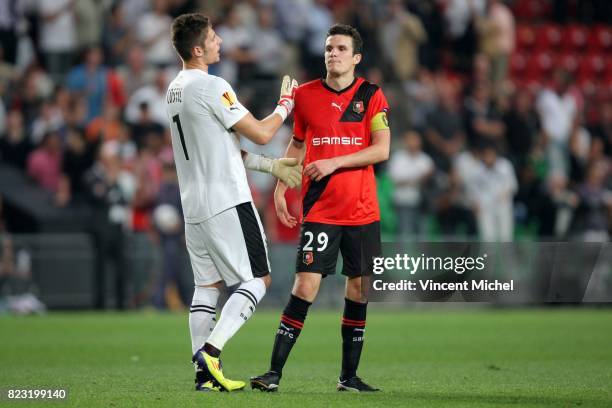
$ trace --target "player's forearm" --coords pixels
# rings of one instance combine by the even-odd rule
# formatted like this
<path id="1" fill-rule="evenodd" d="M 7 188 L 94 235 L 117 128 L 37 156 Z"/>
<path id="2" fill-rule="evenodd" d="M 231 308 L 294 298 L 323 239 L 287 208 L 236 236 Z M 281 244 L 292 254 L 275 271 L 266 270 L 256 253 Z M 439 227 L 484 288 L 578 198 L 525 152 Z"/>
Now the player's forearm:
<path id="1" fill-rule="evenodd" d="M 262 120 L 257 120 L 249 113 L 234 125 L 233 129 L 253 142 L 260 145 L 265 145 L 270 141 L 281 126 L 283 122 L 281 115 L 274 113 L 270 115 Z"/>
<path id="2" fill-rule="evenodd" d="M 347 155 L 335 157 L 337 168 L 346 168 L 363 167 L 385 161 L 389 158 L 389 146 L 381 145 L 376 144 L 354 153 Z"/>

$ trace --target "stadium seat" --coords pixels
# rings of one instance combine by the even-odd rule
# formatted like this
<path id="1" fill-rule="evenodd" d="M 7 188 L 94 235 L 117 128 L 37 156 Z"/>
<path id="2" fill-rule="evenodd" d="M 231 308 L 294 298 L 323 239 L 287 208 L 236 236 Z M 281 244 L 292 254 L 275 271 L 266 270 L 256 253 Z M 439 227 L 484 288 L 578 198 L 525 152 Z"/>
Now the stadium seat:
<path id="1" fill-rule="evenodd" d="M 588 47 L 589 51 L 594 52 L 599 52 L 612 51 L 612 28 L 608 26 L 602 25 L 597 25 L 589 30 L 588 43 Z"/>
<path id="2" fill-rule="evenodd" d="M 578 80 L 585 79 L 598 78 L 603 74 L 605 66 L 605 60 L 603 54 L 596 54 L 592 53 L 580 58 L 580 64 L 577 73 Z"/>
<path id="3" fill-rule="evenodd" d="M 553 67 L 553 63 L 555 60 L 555 56 L 553 53 L 546 51 L 538 51 L 531 54 L 530 58 L 528 59 L 527 64 L 525 70 L 525 75 L 526 79 L 531 80 L 545 80 L 545 77 L 549 76 L 550 73 Z"/>
<path id="4" fill-rule="evenodd" d="M 516 52 L 512 54 L 510 61 L 510 67 L 511 77 L 516 79 L 520 79 L 524 74 L 527 62 L 528 56 L 526 53 Z"/>
<path id="5" fill-rule="evenodd" d="M 571 52 L 564 52 L 556 56 L 555 65 L 562 68 L 571 74 L 574 75 L 579 68 L 580 58 L 578 54 Z"/>
<path id="6" fill-rule="evenodd" d="M 524 51 L 533 49 L 535 44 L 536 38 L 536 30 L 530 25 L 521 24 L 517 27 L 516 34 L 517 49 L 520 51 Z"/>
<path id="7" fill-rule="evenodd" d="M 538 28 L 536 32 L 536 36 L 535 45 L 536 49 L 541 50 L 554 51 L 558 48 L 561 43 L 562 37 L 562 30 L 557 24 L 547 23 Z"/>
<path id="8" fill-rule="evenodd" d="M 549 0 L 516 0 L 512 6 L 512 10 L 517 19 L 522 20 L 540 20 L 544 17 L 550 15 L 551 9 L 551 5 Z"/>
<path id="9" fill-rule="evenodd" d="M 562 36 L 562 45 L 566 50 L 583 51 L 587 43 L 588 30 L 585 26 L 576 24 L 570 24 L 564 28 Z"/>

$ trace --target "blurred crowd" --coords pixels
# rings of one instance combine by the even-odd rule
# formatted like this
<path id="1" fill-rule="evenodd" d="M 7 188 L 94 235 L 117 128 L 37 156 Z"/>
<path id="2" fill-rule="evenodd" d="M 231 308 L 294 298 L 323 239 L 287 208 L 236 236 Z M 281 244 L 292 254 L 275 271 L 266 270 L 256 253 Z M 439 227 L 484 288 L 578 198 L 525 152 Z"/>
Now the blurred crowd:
<path id="1" fill-rule="evenodd" d="M 477 237 L 487 241 L 510 241 L 519 237 L 608 241 L 612 224 L 611 162 L 612 148 L 612 11 L 609 1 L 485 0 L 5 0 L 0 3 L 0 164 L 16 167 L 52 196 L 54 206 L 88 205 L 93 209 L 92 232 L 100 259 L 112 259 L 121 269 L 122 237 L 126 230 L 147 233 L 165 250 L 163 282 L 174 279 L 182 235 L 180 203 L 164 105 L 166 86 L 181 67 L 169 41 L 171 19 L 185 12 L 200 11 L 212 17 L 216 31 L 222 39 L 222 60 L 209 71 L 230 81 L 244 104 L 259 118 L 273 109 L 280 75 L 287 72 L 305 81 L 324 76 L 323 47 L 326 31 L 335 22 L 349 23 L 359 29 L 364 41 L 364 57 L 358 72 L 382 87 L 390 103 L 393 141 L 390 161 L 377 168 L 383 230 L 387 238 Z M 597 91 L 588 96 L 567 67 L 553 64 L 544 75 L 529 81 L 514 72 L 514 58 L 517 54 L 517 26 L 538 27 L 547 23 L 593 27 L 603 34 L 599 50 L 606 59 L 598 71 Z M 298 231 L 284 228 L 273 214 L 271 177 L 254 173 L 250 175 L 254 196 L 272 242 L 295 242 Z M 262 152 L 275 156 L 281 155 L 291 135 L 290 122 Z M 291 191 L 287 200 L 294 212 L 299 213 L 299 192 Z M 156 296 L 162 298 L 163 283 Z M 118 280 L 117 291 L 125 285 Z"/>

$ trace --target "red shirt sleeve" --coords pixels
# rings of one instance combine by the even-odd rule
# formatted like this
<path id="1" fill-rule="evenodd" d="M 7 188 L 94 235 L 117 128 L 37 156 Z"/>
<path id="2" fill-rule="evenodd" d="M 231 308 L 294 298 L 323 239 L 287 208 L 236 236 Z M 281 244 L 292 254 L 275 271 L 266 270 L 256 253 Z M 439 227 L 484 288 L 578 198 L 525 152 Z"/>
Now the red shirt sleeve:
<path id="1" fill-rule="evenodd" d="M 293 112 L 294 114 L 294 122 L 293 129 L 294 139 L 300 142 L 304 142 L 306 135 L 306 127 L 303 116 L 302 117 L 300 106 L 298 101 L 300 92 L 300 88 L 296 89 L 295 99 L 296 107 Z"/>
<path id="2" fill-rule="evenodd" d="M 367 119 L 367 123 L 369 123 L 375 115 L 381 112 L 386 112 L 388 115 L 389 106 L 385 96 L 380 88 L 374 93 L 368 105 Z"/>

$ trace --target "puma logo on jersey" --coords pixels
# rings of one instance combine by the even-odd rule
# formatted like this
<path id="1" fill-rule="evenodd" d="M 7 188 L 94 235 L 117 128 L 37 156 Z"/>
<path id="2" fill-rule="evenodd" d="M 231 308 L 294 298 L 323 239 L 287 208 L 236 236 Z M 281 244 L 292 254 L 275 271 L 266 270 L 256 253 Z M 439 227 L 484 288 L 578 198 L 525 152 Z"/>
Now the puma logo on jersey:
<path id="1" fill-rule="evenodd" d="M 352 145 L 359 146 L 363 144 L 363 137 L 341 137 L 335 136 L 333 137 L 316 137 L 312 139 L 313 146 L 330 145 Z"/>
<path id="2" fill-rule="evenodd" d="M 331 106 L 337 108 L 338 110 L 338 111 L 342 112 L 342 107 L 343 103 L 339 104 L 339 105 L 333 102 L 332 101 Z"/>

